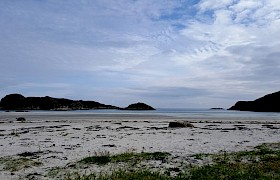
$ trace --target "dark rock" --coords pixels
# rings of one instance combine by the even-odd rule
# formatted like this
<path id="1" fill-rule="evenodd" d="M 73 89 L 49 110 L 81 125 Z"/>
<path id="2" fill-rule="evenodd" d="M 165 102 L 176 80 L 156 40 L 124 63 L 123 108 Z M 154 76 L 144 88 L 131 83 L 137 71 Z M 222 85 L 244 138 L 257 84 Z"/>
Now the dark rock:
<path id="1" fill-rule="evenodd" d="M 174 122 L 170 122 L 169 125 L 170 128 L 183 128 L 187 127 L 194 128 L 194 127 L 195 126 L 190 123 L 186 121 L 182 121 L 178 122 L 180 121 L 176 121 Z"/>
<path id="2" fill-rule="evenodd" d="M 104 145 L 101 146 L 105 147 L 116 147 L 116 145 L 112 144 L 108 144 Z"/>
<path id="3" fill-rule="evenodd" d="M 261 126 L 264 127 L 271 129 L 280 129 L 280 128 L 274 126 L 270 124 L 266 124 Z"/>
<path id="4" fill-rule="evenodd" d="M 139 130 L 141 128 L 127 126 L 123 126 L 115 129 L 118 130 L 125 129 L 134 130 Z"/>
<path id="5" fill-rule="evenodd" d="M 253 101 L 238 101 L 235 105 L 228 109 L 229 110 L 249 111 L 260 112 L 280 112 L 280 91 L 274 93 L 266 95 L 265 96 L 260 98 Z"/>
<path id="6" fill-rule="evenodd" d="M 127 107 L 123 109 L 125 110 L 154 110 L 156 109 L 144 103 L 137 102 L 139 103 L 131 104 Z"/>
<path id="7" fill-rule="evenodd" d="M 37 156 L 38 154 L 38 152 L 25 152 L 18 154 L 19 156 L 28 157 L 33 156 Z"/>
<path id="8" fill-rule="evenodd" d="M 23 117 L 19 117 L 15 119 L 17 120 L 15 121 L 24 122 L 27 120 Z"/>

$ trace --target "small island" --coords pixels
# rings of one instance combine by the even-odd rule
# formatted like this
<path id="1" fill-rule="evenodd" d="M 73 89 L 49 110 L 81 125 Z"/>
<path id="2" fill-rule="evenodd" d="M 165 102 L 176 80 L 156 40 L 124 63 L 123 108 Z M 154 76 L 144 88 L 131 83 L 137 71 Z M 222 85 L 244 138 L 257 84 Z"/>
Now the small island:
<path id="1" fill-rule="evenodd" d="M 127 107 L 123 109 L 125 110 L 154 110 L 156 109 L 144 103 L 138 102 L 138 103 L 131 104 Z"/>
<path id="2" fill-rule="evenodd" d="M 224 108 L 216 107 L 212 108 L 209 109 L 211 110 L 224 110 Z"/>

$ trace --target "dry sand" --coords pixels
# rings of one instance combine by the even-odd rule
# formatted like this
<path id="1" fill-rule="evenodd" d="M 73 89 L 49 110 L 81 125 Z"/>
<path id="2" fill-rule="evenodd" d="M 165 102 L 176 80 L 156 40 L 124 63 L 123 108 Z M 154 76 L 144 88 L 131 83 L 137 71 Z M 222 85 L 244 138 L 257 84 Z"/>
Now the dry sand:
<path id="1" fill-rule="evenodd" d="M 263 119 L 237 120 L 232 119 L 224 120 L 204 118 L 191 119 L 162 116 L 134 114 L 84 114 L 80 115 L 74 114 L 62 115 L 58 113 L 39 113 L 33 112 L 21 113 L 11 112 L 7 113 L 1 112 L 0 123 L 0 158 L 17 157 L 22 153 L 31 152 L 36 154 L 35 159 L 43 163 L 40 167 L 34 167 L 24 168 L 14 172 L 0 168 L 0 179 L 16 179 L 28 177 L 33 174 L 38 179 L 49 179 L 47 172 L 54 167 L 64 167 L 96 152 L 108 151 L 113 154 L 129 151 L 142 152 L 140 151 L 150 152 L 161 151 L 170 153 L 175 157 L 183 159 L 197 153 L 217 153 L 221 151 L 233 151 L 250 150 L 254 147 L 260 144 L 265 143 L 279 142 L 280 138 L 280 120 L 275 120 L 267 121 Z M 196 128 L 167 128 L 170 121 L 190 121 Z M 20 122 L 15 119 L 19 117 L 25 117 L 26 121 Z M 193 159 L 187 159 L 192 163 L 201 163 Z"/>

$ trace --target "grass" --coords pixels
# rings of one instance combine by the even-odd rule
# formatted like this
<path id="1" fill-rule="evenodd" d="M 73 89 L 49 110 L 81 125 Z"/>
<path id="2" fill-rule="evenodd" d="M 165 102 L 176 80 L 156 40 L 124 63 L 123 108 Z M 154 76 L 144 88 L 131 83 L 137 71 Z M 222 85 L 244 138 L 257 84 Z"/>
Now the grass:
<path id="1" fill-rule="evenodd" d="M 257 147 L 251 151 L 244 151 L 232 153 L 223 152 L 219 154 L 197 154 L 193 156 L 198 159 L 202 159 L 206 157 L 211 157 L 213 161 L 213 164 L 199 166 L 195 165 L 188 165 L 176 175 L 170 175 L 170 172 L 163 172 L 158 169 L 156 170 L 137 168 L 118 169 L 111 172 L 97 174 L 93 173 L 85 175 L 78 174 L 78 173 L 70 175 L 65 179 L 70 180 L 121 180 L 139 179 L 154 180 L 163 180 L 167 179 L 174 180 L 180 180 L 187 179 L 191 180 L 202 179 L 218 180 L 231 179 L 253 179 L 280 179 L 280 143 L 272 146 L 266 144 Z M 171 154 L 167 153 L 158 152 L 154 153 L 125 153 L 117 155 L 108 155 L 106 161 L 96 159 L 96 156 L 83 159 L 81 162 L 86 163 L 103 164 L 103 162 L 109 163 L 110 162 L 128 162 L 134 159 L 143 160 L 162 160 Z"/>
<path id="2" fill-rule="evenodd" d="M 110 155 L 110 154 L 105 152 L 98 155 L 87 157 L 78 162 L 88 164 L 93 164 L 104 165 L 109 163 L 128 162 L 137 162 L 145 160 L 163 160 L 168 156 L 171 154 L 164 152 L 156 152 L 150 153 L 146 152 L 138 153 L 131 152 L 127 152 L 120 154 L 114 155 Z"/>
<path id="3" fill-rule="evenodd" d="M 193 168 L 190 172 L 190 179 L 244 179 L 275 179 L 280 178 L 279 163 L 280 162 L 267 164 L 259 162 L 259 163 L 250 164 L 242 163 L 224 163 L 220 164 L 208 165 L 200 167 Z M 278 168 L 273 170 L 274 167 L 278 167 Z"/>
<path id="4" fill-rule="evenodd" d="M 6 158 L 0 158 L 0 163 L 2 166 L 3 170 L 7 170 L 12 172 L 27 168 L 34 167 L 34 166 L 37 167 L 43 164 L 41 162 L 26 158 L 14 158 L 8 157 Z"/>
<path id="5" fill-rule="evenodd" d="M 197 167 L 191 167 L 189 171 L 189 179 L 280 179 L 280 143 L 278 148 L 274 149 L 269 148 L 265 143 L 264 145 L 258 146 L 254 150 L 250 151 L 244 151 L 233 153 L 228 153 L 224 152 L 220 154 L 211 155 L 213 159 L 214 164 L 210 165 L 205 165 L 200 167 L 196 166 Z"/>
<path id="6" fill-rule="evenodd" d="M 195 154 L 191 156 L 194 157 L 196 159 L 201 160 L 206 157 L 210 156 L 210 154 L 201 153 L 197 153 L 199 154 Z"/>
<path id="7" fill-rule="evenodd" d="M 128 171 L 124 170 L 117 170 L 119 171 L 115 171 L 110 174 L 102 174 L 102 173 L 97 176 L 96 174 L 84 175 L 75 174 L 71 177 L 69 176 L 65 179 L 68 180 L 74 180 L 72 179 L 79 180 L 168 180 L 170 179 L 169 176 L 164 175 L 159 173 L 160 172 L 154 172 L 147 170 Z"/>

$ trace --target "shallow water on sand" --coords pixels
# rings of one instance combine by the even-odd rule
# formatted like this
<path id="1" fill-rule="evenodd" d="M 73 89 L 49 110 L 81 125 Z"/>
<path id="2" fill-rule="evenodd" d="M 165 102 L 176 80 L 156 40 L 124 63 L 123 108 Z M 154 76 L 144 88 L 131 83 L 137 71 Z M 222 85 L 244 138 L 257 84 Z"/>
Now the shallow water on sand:
<path id="1" fill-rule="evenodd" d="M 22 116 L 24 117 L 42 119 L 59 118 L 65 118 L 85 120 L 104 119 L 105 120 L 109 118 L 135 118 L 144 119 L 148 118 L 152 119 L 153 117 L 157 118 L 160 117 L 163 119 L 175 118 L 179 119 L 196 120 L 222 120 L 220 121 L 234 120 L 238 121 L 239 120 L 251 120 L 258 121 L 256 120 L 267 121 L 280 121 L 280 113 L 272 112 L 256 112 L 238 111 L 220 110 L 198 109 L 158 109 L 154 111 L 136 111 L 114 110 L 87 110 L 65 111 L 46 111 L 36 110 L 25 112 L 19 112 L 9 111 L 11 112 L 0 111 L 0 120 L 5 120 Z"/>

